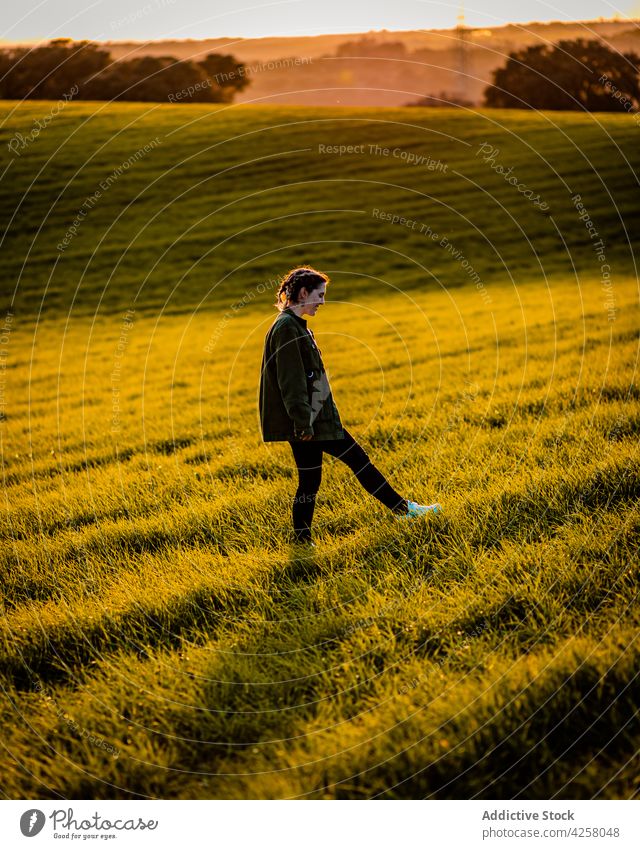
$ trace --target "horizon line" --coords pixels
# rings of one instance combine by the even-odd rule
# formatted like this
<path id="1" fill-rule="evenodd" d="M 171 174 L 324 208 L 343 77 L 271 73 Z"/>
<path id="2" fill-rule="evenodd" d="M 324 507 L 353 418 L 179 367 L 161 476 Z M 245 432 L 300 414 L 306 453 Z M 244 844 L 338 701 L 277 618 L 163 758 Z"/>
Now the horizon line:
<path id="1" fill-rule="evenodd" d="M 145 40 L 132 38 L 102 40 L 91 38 L 78 38 L 67 36 L 57 36 L 27 40 L 8 40 L 0 39 L 0 45 L 29 45 L 49 42 L 61 39 L 68 39 L 74 42 L 86 41 L 98 43 L 130 43 L 149 44 L 167 42 L 193 42 L 227 40 L 236 42 L 275 39 L 285 39 L 298 40 L 306 38 L 318 38 L 334 36 L 365 35 L 372 33 L 428 33 L 449 32 L 457 30 L 458 26 L 449 27 L 419 28 L 394 30 L 386 28 L 363 30 L 348 30 L 296 35 L 274 34 L 259 36 L 235 36 L 229 35 L 176 38 L 170 36 Z M 557 19 L 547 20 L 512 21 L 495 26 L 476 26 L 464 25 L 464 29 L 468 31 L 478 30 L 491 32 L 512 26 L 521 27 L 532 25 L 546 26 L 551 25 L 626 23 L 640 25 L 640 17 L 632 18 L 615 16 L 611 18 L 561 20 Z"/>

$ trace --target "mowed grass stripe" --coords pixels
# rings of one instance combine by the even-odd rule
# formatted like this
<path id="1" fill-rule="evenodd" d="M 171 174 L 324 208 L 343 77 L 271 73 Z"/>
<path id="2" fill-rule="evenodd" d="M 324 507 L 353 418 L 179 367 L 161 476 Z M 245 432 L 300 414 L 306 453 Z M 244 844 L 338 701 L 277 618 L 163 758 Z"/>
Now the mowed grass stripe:
<path id="1" fill-rule="evenodd" d="M 353 632 L 353 618 L 337 632 L 343 636 L 337 651 L 327 653 L 327 636 L 334 631 L 323 616 L 304 631 L 307 640 L 284 622 L 276 633 L 257 618 L 247 641 L 217 647 L 215 667 L 211 668 L 211 648 L 185 645 L 171 657 L 161 653 L 155 661 L 143 662 L 128 656 L 114 656 L 108 683 L 93 682 L 90 688 L 71 698 L 63 691 L 54 691 L 56 700 L 67 704 L 71 716 L 91 717 L 86 696 L 114 705 L 130 674 L 139 686 L 137 700 L 118 705 L 129 723 L 126 740 L 116 739 L 117 748 L 154 755 L 141 777 L 138 773 L 135 792 L 147 792 L 157 781 L 156 765 L 222 779 L 188 777 L 186 793 L 196 785 L 234 796 L 239 792 L 271 797 L 319 792 L 346 797 L 355 790 L 347 780 L 345 788 L 319 787 L 317 769 L 321 764 L 325 783 L 356 774 L 360 762 L 368 771 L 377 760 L 357 750 L 366 740 L 396 759 L 405 781 L 420 758 L 420 771 L 428 763 L 444 785 L 441 760 L 449 747 L 458 753 L 444 773 L 447 780 L 480 790 L 487 779 L 487 755 L 492 774 L 517 760 L 529 715 L 550 732 L 572 714 L 581 717 L 579 729 L 596 724 L 610 760 L 623 754 L 630 729 L 615 724 L 629 710 L 637 688 L 630 664 L 638 663 L 631 630 L 616 626 L 597 639 L 574 638 L 523 658 L 501 639 L 497 653 L 491 612 L 473 625 L 485 633 L 463 640 L 456 636 L 469 620 L 448 622 L 456 631 L 434 635 L 427 664 L 420 655 L 390 676 L 380 674 L 394 658 L 387 646 L 390 636 L 398 657 L 397 637 L 416 626 L 414 617 L 402 618 L 403 606 L 395 603 L 394 613 L 383 618 L 373 611 Z M 376 788 L 393 793 L 383 759 L 378 778 L 359 776 L 356 796 Z M 570 695 L 560 693 L 555 675 L 553 689 L 545 668 L 550 661 L 571 685 Z M 148 705 L 157 699 L 162 710 L 151 729 L 145 716 Z M 418 786 L 438 792 L 439 782 L 422 778 L 404 791 L 415 793 Z M 549 778 L 557 782 L 559 773 L 572 778 L 571 766 L 563 759 Z M 498 720 L 518 708 L 519 721 L 514 729 L 513 715 L 496 738 Z M 578 664 L 560 663 L 567 646 L 581 653 Z M 115 725 L 106 715 L 96 726 L 112 740 Z M 259 647 L 262 668 L 257 678 L 250 649 Z M 484 751 L 468 747 L 478 728 Z M 87 781 L 99 796 L 110 794 L 98 781 Z M 535 739 L 542 748 L 536 755 L 546 754 L 550 743 L 541 735 Z M 528 763 L 520 763 L 521 776 L 537 776 Z M 167 775 L 169 791 L 179 795 L 184 791 Z M 604 690 L 618 696 L 615 705 L 601 699 Z M 493 757 L 497 739 L 507 760 Z M 75 745 L 56 729 L 59 745 Z M 513 687 L 518 668 L 528 681 Z M 423 737 L 434 737 L 425 753 L 419 744 Z M 287 649 L 310 645 L 303 656 Z M 171 690 L 159 662 L 172 674 Z M 247 782 L 242 772 L 262 772 Z M 466 771 L 456 762 L 461 755 L 466 760 Z M 423 733 L 416 736 L 416 720 L 423 725 Z M 552 733 L 552 751 L 561 741 Z M 344 664 L 342 675 L 330 663 Z M 411 749 L 420 746 L 411 756 L 398 741 Z M 603 663 L 616 652 L 613 664 Z M 429 711 L 421 710 L 427 698 Z"/>
<path id="2" fill-rule="evenodd" d="M 194 482 L 184 470 L 185 483 L 170 484 L 162 493 L 143 487 L 133 509 L 122 506 L 109 492 L 110 506 L 94 514 L 87 513 L 84 501 L 78 502 L 75 511 L 67 500 L 54 499 L 47 508 L 17 507 L 14 514 L 6 516 L 6 538 L 11 541 L 0 557 L 0 572 L 3 576 L 5 601 L 13 605 L 32 597 L 43 598 L 69 592 L 88 561 L 97 556 L 96 573 L 101 574 L 103 557 L 109 559 L 108 573 L 112 573 L 134 553 L 158 551 L 176 545 L 200 545 L 224 553 L 259 544 L 263 509 L 260 505 L 281 504 L 288 517 L 288 485 L 278 479 L 292 477 L 291 469 L 278 476 L 275 463 L 268 471 L 253 463 L 231 475 L 231 466 L 218 476 L 218 487 L 208 491 L 215 480 Z M 520 533 L 544 532 L 566 521 L 574 510 L 605 508 L 634 502 L 640 496 L 640 480 L 636 442 L 616 433 L 617 441 L 607 445 L 613 456 L 589 460 L 590 447 L 576 469 L 568 473 L 566 460 L 560 468 L 541 469 L 533 475 L 524 467 L 499 494 L 492 494 L 489 478 L 481 480 L 476 473 L 474 483 L 458 475 L 453 487 L 448 480 L 455 462 L 455 456 L 439 457 L 439 467 L 432 472 L 434 488 L 456 497 L 461 486 L 467 492 L 461 497 L 469 510 L 482 512 L 484 500 L 494 509 L 499 508 L 494 528 L 483 530 L 478 541 L 486 546 Z M 408 487 L 415 464 L 409 451 L 396 465 L 396 476 Z M 342 516 L 351 512 L 348 495 L 329 499 L 327 506 Z M 557 437 L 538 441 L 542 453 L 564 447 Z M 391 447 L 403 444 L 383 429 L 379 445 Z M 321 498 L 317 520 L 331 533 L 331 520 L 324 526 L 325 507 Z M 416 433 L 405 435 L 408 446 L 414 445 Z M 119 481 L 123 487 L 135 482 L 133 477 Z M 369 498 L 361 492 L 358 502 L 365 506 Z M 331 469 L 336 482 L 342 476 L 339 469 Z M 567 455 L 571 463 L 576 459 L 575 449 Z M 32 535 L 38 534 L 39 545 L 33 546 Z M 368 440 L 376 446 L 375 433 Z M 230 494 L 235 505 L 227 506 Z"/>
<path id="3" fill-rule="evenodd" d="M 520 550 L 514 555 L 514 547 L 504 549 L 506 534 L 502 533 L 499 551 L 485 539 L 473 540 L 484 519 L 474 511 L 476 526 L 463 530 L 465 505 L 454 505 L 452 519 L 441 521 L 435 531 L 420 533 L 402 554 L 388 531 L 381 540 L 370 539 L 353 553 L 369 556 L 369 567 L 375 575 L 377 557 L 391 547 L 398 561 L 431 580 L 448 595 L 447 616 L 451 620 L 452 587 L 462 584 L 467 604 L 472 596 L 476 613 L 467 609 L 465 617 L 474 625 L 482 618 L 481 611 L 508 635 L 514 627 L 519 648 L 532 651 L 539 638 L 538 627 L 554 626 L 554 633 L 572 629 L 606 600 L 610 609 L 612 586 L 620 579 L 624 604 L 633 602 L 633 578 L 627 562 L 637 544 L 639 527 L 637 506 L 619 515 L 591 509 L 571 531 L 566 524 L 560 536 L 526 542 L 524 531 L 519 532 Z M 155 558 L 134 558 L 112 584 L 101 584 L 85 562 L 84 581 L 89 582 L 88 593 L 100 601 L 101 613 L 87 606 L 87 595 L 19 609 L 5 619 L 4 671 L 22 680 L 27 672 L 46 678 L 72 674 L 73 665 L 86 663 L 94 654 L 119 648 L 121 638 L 155 646 L 215 622 L 218 612 L 236 606 L 236 593 L 222 601 L 210 596 L 210 586 L 202 581 L 202 568 L 216 576 L 216 584 L 223 587 L 238 565 L 255 559 L 255 548 L 243 556 L 238 550 L 226 563 L 217 555 L 189 549 L 158 554 Z M 519 564 L 538 562 L 543 558 L 548 562 L 546 571 L 538 566 L 526 581 L 528 592 L 517 597 L 506 586 L 524 583 Z M 597 576 L 573 563 L 572 571 L 551 571 L 552 564 L 572 563 L 573 556 L 599 565 Z M 264 561 L 270 563 L 275 592 L 278 572 L 272 556 Z M 422 657 L 427 640 L 410 651 L 416 657 Z M 327 559 L 341 561 L 339 546 Z M 248 586 L 241 594 L 242 606 L 251 595 Z M 202 565 L 195 575 L 189 558 Z M 201 589 L 190 589 L 196 575 Z M 588 549 L 579 544 L 581 539 L 590 540 Z M 176 574 L 173 560 L 183 564 Z M 523 625 L 531 617 L 532 632 Z M 421 616 L 409 628 L 414 633 Z M 495 506 L 490 505 L 489 515 L 495 515 Z M 493 532 L 500 536 L 500 527 L 493 526 Z M 252 573 L 245 568 L 245 582 Z M 259 597 L 250 600 L 260 606 Z M 504 587 L 498 592 L 496 580 Z M 350 628 L 346 619 L 342 629 Z"/>
<path id="4" fill-rule="evenodd" d="M 17 303 L 25 316 L 34 314 L 48 269 L 81 206 L 126 159 L 158 136 L 162 141 L 100 195 L 60 256 L 44 303 L 47 316 L 64 314 L 79 281 L 74 313 L 91 314 L 108 280 L 103 309 L 126 309 L 149 271 L 141 307 L 162 305 L 170 286 L 187 276 L 167 307 L 173 312 L 191 311 L 216 282 L 215 303 L 225 302 L 295 261 L 299 249 L 274 247 L 308 242 L 310 225 L 317 246 L 331 240 L 332 265 L 355 274 L 364 267 L 384 279 L 394 260 L 379 248 L 383 244 L 414 259 L 422 258 L 449 289 L 462 285 L 459 263 L 416 230 L 382 221 L 372 215 L 374 207 L 428 224 L 470 255 L 479 274 L 490 280 L 499 266 L 529 271 L 538 265 L 535 249 L 547 274 L 565 275 L 593 268 L 593 247 L 570 197 L 581 194 L 618 273 L 635 273 L 638 151 L 632 115 L 583 115 L 513 115 L 507 111 L 460 115 L 451 110 L 348 110 L 324 109 L 299 112 L 282 107 L 236 107 L 226 110 L 168 106 L 145 117 L 146 105 L 112 103 L 72 136 L 88 109 L 72 102 L 24 156 L 12 158 L 9 181 L 1 189 L 8 279 L 20 281 Z M 477 153 L 482 142 L 500 151 L 496 162 L 543 198 L 550 210 L 543 213 Z M 31 125 L 33 105 L 0 104 L 5 116 L 0 140 Z M 420 153 L 448 165 L 446 173 L 400 162 L 396 155 L 371 153 L 369 146 Z M 424 281 L 408 261 L 394 270 L 395 281 L 402 289 L 423 287 Z M 365 154 L 339 156 L 321 153 L 321 144 L 363 144 Z M 370 288 L 355 278 L 352 291 L 364 296 Z M 46 210 L 55 202 L 54 209 L 30 247 Z M 50 156 L 54 157 L 32 187 L 31 181 Z M 310 248 L 314 262 L 327 250 Z M 104 144 L 104 149 L 85 167 L 84 162 Z"/>
<path id="5" fill-rule="evenodd" d="M 637 276 L 622 224 L 635 240 L 636 178 L 590 116 L 409 110 L 419 128 L 389 125 L 408 110 L 160 109 L 146 118 L 139 103 L 106 109 L 63 148 L 26 196 L 6 236 L 7 280 L 21 280 L 7 352 L 2 454 L 6 493 L 0 566 L 4 611 L 0 648 L 1 718 L 11 755 L 2 784 L 10 798 L 313 797 L 317 798 L 626 797 L 638 794 L 630 752 L 636 749 L 639 509 Z M 440 499 L 446 512 L 426 522 L 400 524 L 356 485 L 340 462 L 326 461 L 314 524 L 319 547 L 311 558 L 293 555 L 286 543 L 296 475 L 288 445 L 260 443 L 256 393 L 263 338 L 274 317 L 273 289 L 257 288 L 302 258 L 330 271 L 329 304 L 314 326 L 344 421 L 400 492 L 426 503 Z M 93 106 L 72 104 L 9 170 L 16 182 L 0 186 L 7 222 L 18 198 L 52 150 Z M 38 324 L 34 319 L 58 243 L 96 183 L 157 132 L 164 141 L 103 195 L 59 260 Z M 318 143 L 346 140 L 396 145 L 447 161 L 448 173 L 421 171 L 384 154 L 335 158 L 319 153 Z M 592 242 L 566 187 L 580 193 L 607 247 L 615 311 L 608 310 Z M 475 154 L 485 139 L 500 149 L 499 160 L 551 204 L 552 222 Z M 447 249 L 414 230 L 373 217 L 374 207 L 405 215 L 446 235 L 482 278 L 480 288 Z M 22 261 L 46 209 L 80 163 L 131 118 L 141 119 L 72 180 L 46 223 L 23 270 Z M 638 170 L 640 155 L 631 116 L 598 116 Z M 24 104 L 2 132 L 13 134 L 42 106 Z M 545 118 L 555 120 L 590 157 L 589 164 Z M 141 189 L 88 266 L 89 253 Z M 182 197 L 154 220 L 165 199 Z"/>

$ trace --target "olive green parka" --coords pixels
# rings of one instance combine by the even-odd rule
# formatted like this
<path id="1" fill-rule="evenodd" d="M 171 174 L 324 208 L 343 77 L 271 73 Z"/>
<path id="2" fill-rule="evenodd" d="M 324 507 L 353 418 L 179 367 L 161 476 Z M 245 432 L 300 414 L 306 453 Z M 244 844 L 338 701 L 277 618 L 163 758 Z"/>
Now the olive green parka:
<path id="1" fill-rule="evenodd" d="M 260 376 L 259 409 L 263 442 L 297 440 L 301 435 L 311 434 L 312 440 L 331 439 L 341 439 L 344 435 L 342 423 L 334 401 L 320 353 L 312 333 L 307 327 L 307 322 L 289 308 L 285 308 L 279 314 L 266 335 Z"/>

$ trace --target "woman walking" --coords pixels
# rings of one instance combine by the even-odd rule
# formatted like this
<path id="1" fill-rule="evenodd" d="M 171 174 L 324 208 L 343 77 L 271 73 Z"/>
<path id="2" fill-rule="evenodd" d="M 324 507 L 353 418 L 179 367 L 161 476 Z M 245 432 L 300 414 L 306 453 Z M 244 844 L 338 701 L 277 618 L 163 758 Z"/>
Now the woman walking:
<path id="1" fill-rule="evenodd" d="M 440 510 L 440 504 L 420 505 L 399 495 L 376 466 L 371 463 L 365 451 L 343 425 L 334 401 L 319 349 L 303 315 L 314 316 L 324 303 L 325 292 L 329 279 L 327 275 L 310 267 L 296 267 L 282 279 L 275 304 L 280 313 L 266 335 L 261 370 L 259 400 L 260 418 L 263 442 L 287 441 L 291 446 L 298 473 L 298 484 L 292 511 L 294 541 L 313 545 L 311 529 L 316 497 L 321 483 L 323 453 L 329 454 L 345 463 L 354 473 L 361 485 L 396 515 L 411 518 Z"/>

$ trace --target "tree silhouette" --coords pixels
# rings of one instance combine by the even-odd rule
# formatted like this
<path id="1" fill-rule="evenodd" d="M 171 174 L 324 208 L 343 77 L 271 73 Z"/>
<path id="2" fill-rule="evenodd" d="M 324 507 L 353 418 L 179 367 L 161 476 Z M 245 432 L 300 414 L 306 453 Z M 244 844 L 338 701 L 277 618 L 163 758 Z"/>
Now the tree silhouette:
<path id="1" fill-rule="evenodd" d="M 140 56 L 126 61 L 115 62 L 107 72 L 94 80 L 83 90 L 87 99 L 98 99 L 152 102 L 171 100 L 175 102 L 210 102 L 214 99 L 208 85 L 207 77 L 199 66 L 189 61 L 178 61 L 173 57 Z M 189 87 L 195 90 L 188 95 Z"/>
<path id="2" fill-rule="evenodd" d="M 111 60 L 110 54 L 89 41 L 74 42 L 70 39 L 60 38 L 49 42 L 49 44 L 31 48 L 18 47 L 0 52 L 0 99 L 60 99 L 76 85 L 79 90 L 76 98 L 83 98 L 82 88 L 85 82 L 108 67 Z"/>
<path id="3" fill-rule="evenodd" d="M 210 53 L 203 61 L 180 61 L 170 56 L 144 56 L 114 62 L 108 51 L 89 41 L 75 42 L 65 37 L 32 49 L 20 47 L 0 51 L 0 99 L 43 99 L 60 100 L 66 94 L 85 100 L 169 101 L 174 103 L 193 102 L 230 102 L 236 93 L 251 83 L 244 74 L 244 66 L 231 55 Z"/>
<path id="4" fill-rule="evenodd" d="M 555 110 L 616 111 L 636 111 L 640 106 L 640 89 L 638 75 L 639 57 L 634 53 L 619 53 L 610 49 L 600 42 L 578 39 L 560 41 L 556 46 L 534 45 L 510 54 L 506 66 L 495 70 L 493 84 L 484 91 L 485 106 L 500 108 L 523 108 Z"/>
<path id="5" fill-rule="evenodd" d="M 231 101 L 235 92 L 240 91 L 251 83 L 245 74 L 245 66 L 241 63 L 237 62 L 232 55 L 226 54 L 211 53 L 198 63 L 203 69 L 208 78 L 212 80 L 222 91 L 222 100 Z"/>
<path id="6" fill-rule="evenodd" d="M 405 44 L 400 41 L 387 42 L 383 41 L 378 41 L 374 38 L 364 36 L 359 40 L 343 42 L 337 47 L 335 55 L 339 57 L 389 58 L 405 58 L 407 55 L 407 50 Z"/>

